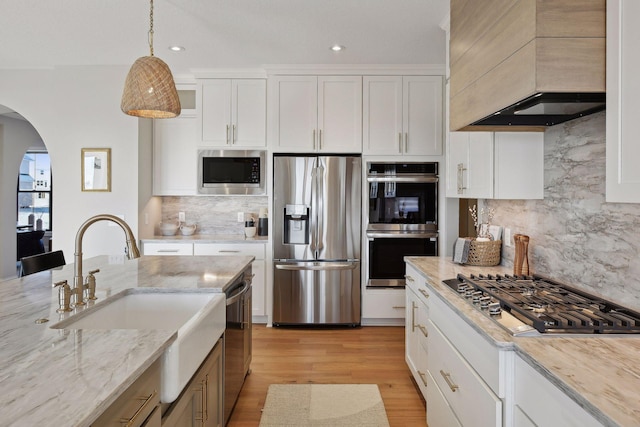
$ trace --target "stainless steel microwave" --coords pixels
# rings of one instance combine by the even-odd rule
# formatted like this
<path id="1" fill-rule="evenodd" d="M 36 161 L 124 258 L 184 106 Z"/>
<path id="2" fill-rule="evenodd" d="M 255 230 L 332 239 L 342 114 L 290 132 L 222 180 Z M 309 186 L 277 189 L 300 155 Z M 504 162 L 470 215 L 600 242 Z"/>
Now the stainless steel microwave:
<path id="1" fill-rule="evenodd" d="M 266 166 L 264 150 L 198 150 L 198 194 L 236 195 L 266 195 Z"/>

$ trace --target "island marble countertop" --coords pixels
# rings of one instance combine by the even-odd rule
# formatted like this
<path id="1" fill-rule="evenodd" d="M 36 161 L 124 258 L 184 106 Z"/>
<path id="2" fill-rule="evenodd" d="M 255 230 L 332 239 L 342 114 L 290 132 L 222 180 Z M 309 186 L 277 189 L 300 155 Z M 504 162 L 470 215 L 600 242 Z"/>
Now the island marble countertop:
<path id="1" fill-rule="evenodd" d="M 178 234 L 171 236 L 154 236 L 151 238 L 144 238 L 139 240 L 143 243 L 147 242 L 154 243 L 236 243 L 259 243 L 264 244 L 269 242 L 269 236 L 256 236 L 248 238 L 241 234 L 196 234 L 185 236 Z"/>
<path id="2" fill-rule="evenodd" d="M 615 336 L 603 335 L 575 335 L 527 337 L 514 337 L 475 309 L 447 286 L 442 284 L 442 280 L 453 278 L 458 274 L 512 274 L 511 270 L 501 266 L 489 267 L 475 267 L 459 265 L 444 257 L 405 257 L 406 261 L 425 275 L 432 287 L 450 307 L 460 314 L 465 321 L 495 345 L 504 348 L 512 348 L 525 361 L 606 426 L 640 426 L 640 366 L 638 362 L 640 353 L 640 337 L 636 335 Z"/>
<path id="3" fill-rule="evenodd" d="M 57 314 L 57 289 L 52 289 L 52 284 L 64 279 L 73 284 L 74 267 L 71 263 L 60 270 L 46 271 L 16 279 L 0 282 L 0 394 L 0 424 L 4 426 L 88 426 L 130 385 L 151 365 L 176 338 L 176 331 L 162 330 L 53 330 L 49 326 L 75 313 Z M 165 290 L 216 291 L 222 292 L 252 262 L 253 256 L 215 257 L 147 256 L 132 260 L 116 257 L 102 256 L 84 260 L 83 272 L 98 268 L 96 294 L 99 302 L 128 288 L 156 288 Z M 35 323 L 39 319 L 49 319 L 47 323 Z"/>

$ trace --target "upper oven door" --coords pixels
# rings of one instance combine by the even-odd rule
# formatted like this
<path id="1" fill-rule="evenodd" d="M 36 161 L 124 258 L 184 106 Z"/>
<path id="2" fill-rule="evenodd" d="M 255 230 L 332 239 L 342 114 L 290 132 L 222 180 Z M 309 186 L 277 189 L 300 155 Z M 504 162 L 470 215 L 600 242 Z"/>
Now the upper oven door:
<path id="1" fill-rule="evenodd" d="M 421 176 L 377 176 L 369 174 L 367 179 L 369 188 L 369 204 L 368 215 L 369 229 L 376 228 L 370 225 L 385 225 L 387 229 L 399 229 L 408 228 L 399 225 L 423 225 L 422 229 L 437 229 L 437 195 L 438 177 L 433 175 Z"/>
<path id="2" fill-rule="evenodd" d="M 198 193 L 203 194 L 246 194 L 257 195 L 266 194 L 265 187 L 266 178 L 265 164 L 265 152 L 261 150 L 198 150 Z"/>

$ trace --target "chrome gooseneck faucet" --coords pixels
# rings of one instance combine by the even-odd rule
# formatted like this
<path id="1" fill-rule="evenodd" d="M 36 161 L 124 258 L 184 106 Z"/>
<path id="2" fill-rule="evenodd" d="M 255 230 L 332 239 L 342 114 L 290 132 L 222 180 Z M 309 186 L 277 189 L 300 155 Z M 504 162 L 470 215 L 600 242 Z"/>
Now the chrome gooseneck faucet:
<path id="1" fill-rule="evenodd" d="M 127 254 L 128 259 L 140 258 L 140 253 L 135 240 L 133 233 L 127 223 L 119 217 L 108 214 L 100 214 L 92 217 L 85 221 L 80 227 L 77 233 L 75 241 L 74 264 L 74 287 L 71 294 L 75 296 L 75 305 L 84 305 L 83 293 L 84 287 L 84 282 L 82 264 L 83 259 L 82 246 L 83 235 L 89 226 L 96 222 L 104 220 L 111 221 L 119 225 L 123 230 L 126 236 Z"/>

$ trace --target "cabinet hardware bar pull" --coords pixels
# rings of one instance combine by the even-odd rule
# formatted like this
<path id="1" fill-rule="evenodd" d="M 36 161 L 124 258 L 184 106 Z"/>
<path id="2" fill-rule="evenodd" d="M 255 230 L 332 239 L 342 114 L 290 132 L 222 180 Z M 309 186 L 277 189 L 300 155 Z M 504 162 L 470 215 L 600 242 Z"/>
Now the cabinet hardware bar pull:
<path id="1" fill-rule="evenodd" d="M 203 415 L 204 421 L 208 421 L 208 382 L 209 376 L 207 375 L 209 374 L 205 375 L 203 390 Z"/>
<path id="2" fill-rule="evenodd" d="M 419 375 L 425 387 L 427 387 L 426 375 L 425 373 L 418 370 L 417 372 Z"/>
<path id="3" fill-rule="evenodd" d="M 241 251 L 237 250 L 220 250 L 219 253 L 238 253 Z"/>
<path id="4" fill-rule="evenodd" d="M 161 253 L 176 253 L 180 251 L 177 249 L 160 249 L 156 252 Z"/>
<path id="5" fill-rule="evenodd" d="M 322 129 L 320 129 L 319 132 L 319 147 L 318 147 L 321 151 L 322 149 L 322 144 L 323 146 L 322 139 Z"/>
<path id="6" fill-rule="evenodd" d="M 402 134 L 400 131 L 398 134 L 399 151 L 399 153 L 402 153 Z"/>
<path id="7" fill-rule="evenodd" d="M 226 128 L 226 144 L 229 144 L 229 126 L 227 123 Z"/>
<path id="8" fill-rule="evenodd" d="M 428 337 L 428 332 L 425 326 L 423 325 L 419 325 L 418 323 L 417 327 L 421 330 L 422 334 L 426 337 Z"/>
<path id="9" fill-rule="evenodd" d="M 393 309 L 404 309 L 402 310 L 406 309 L 406 306 L 392 306 Z"/>
<path id="10" fill-rule="evenodd" d="M 451 390 L 453 392 L 455 392 L 459 387 L 459 386 L 452 382 L 450 373 L 446 373 L 442 370 L 440 370 L 440 373 L 444 379 Z"/>
<path id="11" fill-rule="evenodd" d="M 413 277 L 408 275 L 405 275 L 405 279 L 408 281 L 413 282 L 415 281 Z"/>
<path id="12" fill-rule="evenodd" d="M 408 153 L 408 132 L 405 132 L 405 154 Z"/>
<path id="13" fill-rule="evenodd" d="M 235 123 L 232 127 L 232 144 L 236 144 L 235 143 L 237 139 L 236 131 L 236 127 Z"/>
<path id="14" fill-rule="evenodd" d="M 429 298 L 430 296 L 427 292 L 427 291 L 423 289 L 419 289 L 420 292 L 425 298 Z"/>
<path id="15" fill-rule="evenodd" d="M 415 301 L 412 301 L 412 305 L 411 322 L 411 331 L 414 332 L 415 330 L 416 325 L 415 322 L 415 311 L 417 308 Z"/>
<path id="16" fill-rule="evenodd" d="M 313 148 L 315 151 L 316 147 L 316 131 L 317 130 L 313 129 L 313 137 L 312 135 Z"/>
<path id="17" fill-rule="evenodd" d="M 122 425 L 122 427 L 130 427 L 135 424 L 136 419 L 138 418 L 145 408 L 157 394 L 157 390 L 155 390 L 147 397 L 140 397 L 136 399 L 145 401 L 142 404 L 130 419 L 121 419 L 120 422 Z"/>

